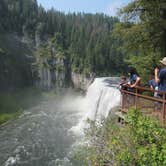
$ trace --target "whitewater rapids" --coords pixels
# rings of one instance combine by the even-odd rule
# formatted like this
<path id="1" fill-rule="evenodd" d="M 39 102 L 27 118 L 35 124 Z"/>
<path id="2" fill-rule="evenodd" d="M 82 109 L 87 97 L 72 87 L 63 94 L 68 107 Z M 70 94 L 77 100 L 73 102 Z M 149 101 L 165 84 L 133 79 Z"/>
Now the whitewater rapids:
<path id="1" fill-rule="evenodd" d="M 101 118 L 106 118 L 111 110 L 120 103 L 120 93 L 117 87 L 118 87 L 119 79 L 117 78 L 96 78 L 87 90 L 86 96 L 82 96 L 79 94 L 72 91 L 64 90 L 66 91 L 63 95 L 57 96 L 51 96 L 47 95 L 35 106 L 24 111 L 22 115 L 17 119 L 6 124 L 0 127 L 0 165 L 3 166 L 68 166 L 74 166 L 70 159 L 70 155 L 73 150 L 75 144 L 81 140 L 83 130 L 86 126 L 86 122 L 87 118 L 92 120 L 96 120 L 100 121 Z"/>

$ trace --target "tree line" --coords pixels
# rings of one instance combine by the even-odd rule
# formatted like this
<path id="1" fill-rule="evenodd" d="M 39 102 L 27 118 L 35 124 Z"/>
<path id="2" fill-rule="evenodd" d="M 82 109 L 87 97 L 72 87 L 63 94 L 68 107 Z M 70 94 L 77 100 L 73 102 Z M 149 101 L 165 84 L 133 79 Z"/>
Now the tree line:
<path id="1" fill-rule="evenodd" d="M 143 80 L 147 80 L 152 71 L 153 66 L 163 57 L 166 56 L 166 2 L 163 0 L 155 0 L 152 2 L 144 0 L 135 0 L 130 3 L 119 11 L 119 17 L 111 17 L 103 14 L 71 13 L 66 14 L 52 9 L 46 11 L 42 6 L 38 4 L 36 0 L 0 0 L 0 33 L 6 33 L 17 32 L 18 35 L 23 36 L 27 36 L 33 40 L 36 47 L 35 55 L 38 51 L 49 60 L 54 48 L 54 56 L 60 56 L 65 57 L 71 66 L 71 70 L 76 72 L 89 74 L 88 73 L 94 72 L 100 75 L 115 75 L 126 74 L 128 66 L 134 66 L 143 78 Z"/>
<path id="2" fill-rule="evenodd" d="M 159 60 L 166 56 L 166 0 L 155 0 L 151 1 L 143 0 L 134 0 L 124 7 L 120 9 L 119 14 L 121 21 L 115 25 L 113 35 L 117 38 L 123 43 L 120 48 L 123 53 L 124 53 L 125 57 L 125 62 L 130 65 L 135 67 L 146 82 L 150 75 L 152 75 L 154 65 L 159 64 Z"/>
<path id="3" fill-rule="evenodd" d="M 9 32 L 17 32 L 18 35 L 26 35 L 35 41 L 37 48 L 37 52 L 41 52 L 42 49 L 49 48 L 50 43 L 53 39 L 56 40 L 56 44 L 54 46 L 58 54 L 59 52 L 69 60 L 69 63 L 71 63 L 72 71 L 89 74 L 89 73 L 94 72 L 100 75 L 107 75 L 121 73 L 127 68 L 123 60 L 123 54 L 118 48 L 121 44 L 120 40 L 113 37 L 112 34 L 114 25 L 120 21 L 117 17 L 110 17 L 106 15 L 102 14 L 98 14 L 72 13 L 65 14 L 54 9 L 46 11 L 43 7 L 38 5 L 36 0 L 1 0 L 0 5 L 0 33 Z M 51 51 L 51 48 L 44 52 L 44 56 L 48 57 Z"/>

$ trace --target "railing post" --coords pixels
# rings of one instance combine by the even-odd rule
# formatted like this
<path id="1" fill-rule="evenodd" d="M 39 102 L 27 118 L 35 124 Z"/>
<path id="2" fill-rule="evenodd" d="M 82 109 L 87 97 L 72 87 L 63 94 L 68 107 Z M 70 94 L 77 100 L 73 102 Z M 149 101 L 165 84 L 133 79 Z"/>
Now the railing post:
<path id="1" fill-rule="evenodd" d="M 124 93 L 126 93 L 122 91 L 121 94 L 122 92 L 122 102 L 121 105 L 122 103 L 121 111 L 123 111 L 124 107 Z"/>
<path id="2" fill-rule="evenodd" d="M 122 91 L 121 92 L 122 96 L 121 107 L 121 111 L 123 112 L 125 108 L 125 103 L 126 105 L 125 100 L 125 94 L 124 87 L 122 87 Z"/>
<path id="3" fill-rule="evenodd" d="M 138 90 L 136 86 L 135 100 L 135 104 L 134 102 L 135 106 L 135 109 L 137 109 L 137 102 L 138 98 L 137 93 L 138 95 Z"/>
<path id="4" fill-rule="evenodd" d="M 165 99 L 166 95 L 165 97 L 166 94 L 164 92 L 163 96 L 163 100 L 164 100 L 162 104 L 162 110 L 163 118 L 162 116 L 163 120 L 164 124 L 165 122 L 165 114 L 166 112 L 165 107 L 165 103 L 166 97 Z"/>

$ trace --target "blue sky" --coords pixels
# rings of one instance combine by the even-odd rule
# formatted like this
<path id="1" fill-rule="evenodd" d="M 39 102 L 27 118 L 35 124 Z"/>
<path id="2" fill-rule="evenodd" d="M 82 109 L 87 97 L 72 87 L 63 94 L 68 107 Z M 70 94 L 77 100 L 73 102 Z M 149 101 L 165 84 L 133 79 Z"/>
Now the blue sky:
<path id="1" fill-rule="evenodd" d="M 77 12 L 94 13 L 106 13 L 104 14 L 115 16 L 117 9 L 123 6 L 132 1 L 133 0 L 37 0 L 39 4 L 41 4 L 44 8 L 49 9 L 53 7 L 54 8 L 59 11 L 62 11 L 67 13 L 70 12 Z"/>

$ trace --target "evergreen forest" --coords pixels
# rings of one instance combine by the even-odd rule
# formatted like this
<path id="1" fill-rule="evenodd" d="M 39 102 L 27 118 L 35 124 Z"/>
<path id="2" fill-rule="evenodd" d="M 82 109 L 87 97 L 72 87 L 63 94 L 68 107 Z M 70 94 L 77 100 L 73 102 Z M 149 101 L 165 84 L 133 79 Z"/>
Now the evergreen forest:
<path id="1" fill-rule="evenodd" d="M 33 85 L 34 79 L 40 79 L 40 74 L 35 71 L 44 66 L 52 70 L 56 69 L 63 70 L 61 66 L 56 66 L 53 60 L 59 58 L 63 59 L 64 63 L 68 65 L 67 71 L 86 74 L 95 73 L 99 76 L 112 76 L 116 75 L 127 74 L 127 70 L 129 66 L 135 66 L 142 78 L 143 82 L 145 82 L 150 78 L 148 77 L 152 72 L 153 67 L 166 53 L 166 2 L 163 0 L 155 0 L 151 2 L 144 0 L 133 1 L 126 6 L 120 9 L 118 17 L 113 17 L 98 13 L 94 14 L 82 13 L 70 13 L 66 14 L 55 10 L 56 9 L 46 10 L 38 4 L 36 0 L 0 0 L 0 60 L 1 58 L 0 71 L 1 89 L 7 89 L 7 87 L 21 87 Z M 46 59 L 41 61 L 42 58 Z"/>
<path id="2" fill-rule="evenodd" d="M 39 74 L 31 74 L 36 68 L 43 66 L 49 67 L 51 69 L 57 68 L 53 61 L 56 58 L 62 58 L 69 67 L 72 72 L 81 73 L 88 75 L 91 73 L 95 73 L 100 76 L 101 75 L 109 76 L 112 75 L 120 75 L 127 67 L 124 61 L 124 55 L 119 48 L 122 44 L 122 40 L 116 39 L 113 35 L 113 30 L 116 23 L 120 23 L 118 17 L 111 17 L 103 14 L 73 13 L 65 14 L 54 9 L 46 11 L 43 7 L 38 5 L 36 0 L 0 0 L 0 54 L 1 62 L 0 66 L 2 70 L 0 75 L 1 85 L 2 89 L 12 86 L 17 87 L 32 85 L 34 79 L 37 79 Z M 41 58 L 45 58 L 47 61 L 40 61 Z"/>

